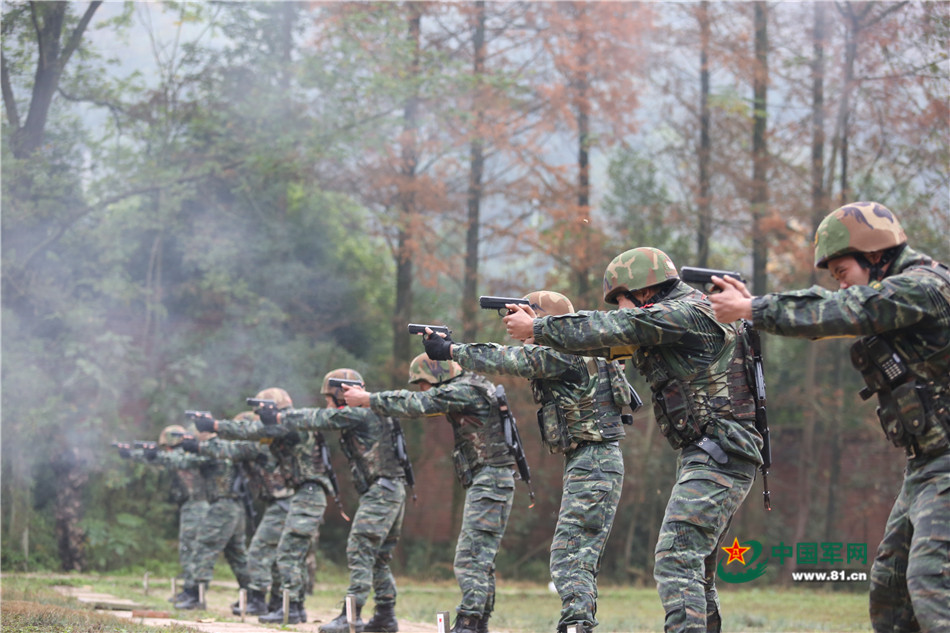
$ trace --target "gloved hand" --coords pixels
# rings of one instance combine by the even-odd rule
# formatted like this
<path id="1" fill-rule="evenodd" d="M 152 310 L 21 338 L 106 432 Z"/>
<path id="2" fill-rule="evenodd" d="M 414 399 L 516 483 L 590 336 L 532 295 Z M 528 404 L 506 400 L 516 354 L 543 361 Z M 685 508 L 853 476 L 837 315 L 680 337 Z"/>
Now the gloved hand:
<path id="1" fill-rule="evenodd" d="M 182 441 L 180 445 L 183 451 L 197 454 L 199 451 L 200 442 L 197 438 L 186 436 Z"/>
<path id="2" fill-rule="evenodd" d="M 152 461 L 157 457 L 158 453 L 158 447 L 153 445 L 149 445 L 143 449 L 144 456 L 147 460 Z"/>
<path id="3" fill-rule="evenodd" d="M 127 459 L 131 457 L 130 449 L 129 445 L 125 444 L 119 444 L 115 447 L 117 447 L 118 454 L 120 458 Z"/>
<path id="4" fill-rule="evenodd" d="M 262 423 L 269 426 L 278 424 L 278 415 L 279 411 L 273 407 L 261 407 L 256 411 Z"/>
<path id="5" fill-rule="evenodd" d="M 430 359 L 440 361 L 451 360 L 451 346 L 455 343 L 448 334 L 444 337 L 434 332 L 424 336 L 423 343 L 426 353 Z"/>
<path id="6" fill-rule="evenodd" d="M 212 418 L 198 417 L 194 419 L 195 428 L 200 432 L 210 433 L 215 431 L 215 420 Z"/>

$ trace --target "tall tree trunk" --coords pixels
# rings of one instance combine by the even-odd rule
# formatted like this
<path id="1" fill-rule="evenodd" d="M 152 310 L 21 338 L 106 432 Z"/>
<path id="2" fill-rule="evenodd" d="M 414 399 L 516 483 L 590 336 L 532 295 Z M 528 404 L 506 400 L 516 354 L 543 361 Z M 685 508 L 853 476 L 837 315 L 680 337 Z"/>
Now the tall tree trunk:
<path id="1" fill-rule="evenodd" d="M 769 79 L 768 59 L 767 7 L 764 1 L 755 1 L 754 6 L 755 56 L 753 112 L 753 129 L 752 148 L 753 172 L 751 197 L 753 249 L 753 294 L 760 295 L 767 293 L 768 245 L 763 227 L 768 199 L 768 156 L 766 136 L 767 126 L 767 88 Z"/>
<path id="2" fill-rule="evenodd" d="M 21 158 L 28 156 L 43 143 L 49 110 L 63 71 L 71 56 L 77 48 L 86 29 L 101 1 L 91 2 L 77 25 L 69 35 L 65 43 L 61 42 L 63 27 L 68 1 L 54 2 L 30 2 L 30 9 L 36 30 L 39 53 L 28 113 L 23 127 L 14 131 L 12 147 L 14 156 Z M 8 110 L 12 104 L 7 104 Z"/>
<path id="3" fill-rule="evenodd" d="M 697 234 L 697 266 L 708 267 L 710 237 L 712 230 L 712 212 L 711 208 L 709 167 L 711 155 L 709 98 L 710 88 L 709 58 L 710 34 L 709 1 L 704 0 L 699 4 L 698 15 L 700 30 L 700 140 L 698 156 L 699 178 L 699 187 L 697 203 L 699 220 Z"/>
<path id="4" fill-rule="evenodd" d="M 811 235 L 815 233 L 827 207 L 824 179 L 824 166 L 823 157 L 825 141 L 824 124 L 824 57 L 826 12 L 824 3 L 816 1 L 813 5 L 813 17 L 812 106 L 811 126 L 812 130 L 812 162 L 811 169 L 812 191 L 812 218 Z M 806 396 L 803 408 L 803 427 L 797 488 L 798 495 L 794 542 L 803 542 L 805 529 L 811 521 L 811 504 L 815 463 L 813 457 L 817 452 L 815 433 L 818 420 L 819 392 L 817 382 L 818 357 L 823 349 L 823 345 L 811 344 L 806 347 L 806 365 L 804 391 Z M 815 269 L 809 265 L 811 285 L 817 281 Z"/>
<path id="5" fill-rule="evenodd" d="M 478 278 L 480 210 L 484 164 L 483 129 L 485 121 L 483 86 L 483 78 L 485 63 L 485 0 L 478 0 L 475 4 L 476 11 L 473 38 L 473 71 L 475 83 L 474 97 L 475 123 L 473 137 L 470 144 L 470 166 L 467 199 L 467 216 L 466 249 L 462 303 L 463 341 L 477 340 L 477 311 L 476 301 Z"/>
<path id="6" fill-rule="evenodd" d="M 578 170 L 577 217 L 576 229 L 570 232 L 578 234 L 580 247 L 576 252 L 581 255 L 576 261 L 575 275 L 576 299 L 582 305 L 598 305 L 592 302 L 590 277 L 589 250 L 585 245 L 589 244 L 589 234 L 590 202 L 590 185 L 589 162 L 590 140 L 590 102 L 588 96 L 588 79 L 585 74 L 578 79 L 579 95 L 577 101 L 578 149 Z"/>
<path id="7" fill-rule="evenodd" d="M 418 213 L 416 206 L 415 185 L 417 166 L 418 97 L 416 88 L 404 105 L 403 121 L 403 132 L 401 142 L 400 187 L 398 198 L 399 225 L 396 264 L 396 289 L 395 308 L 392 321 L 393 339 L 393 367 L 392 384 L 401 384 L 404 380 L 406 366 L 410 359 L 410 339 L 405 333 L 405 324 L 411 320 L 413 300 L 412 292 L 413 266 L 411 255 L 411 243 L 414 238 L 415 217 Z M 420 75 L 421 39 L 421 6 L 417 3 L 409 3 L 408 36 L 413 48 L 413 55 L 409 71 L 411 81 L 416 81 Z"/>

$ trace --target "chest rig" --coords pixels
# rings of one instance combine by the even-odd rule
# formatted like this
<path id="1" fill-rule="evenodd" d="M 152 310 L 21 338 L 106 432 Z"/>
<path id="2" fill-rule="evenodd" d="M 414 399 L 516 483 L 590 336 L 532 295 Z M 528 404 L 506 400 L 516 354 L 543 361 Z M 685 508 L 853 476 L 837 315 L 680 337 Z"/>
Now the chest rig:
<path id="1" fill-rule="evenodd" d="M 481 392 L 490 404 L 490 412 L 484 419 L 462 412 L 453 412 L 445 414 L 453 429 L 454 439 L 453 459 L 457 476 L 464 488 L 470 486 L 477 471 L 483 466 L 487 465 L 499 467 L 513 465 L 514 461 L 509 452 L 505 440 L 498 401 L 495 395 L 495 387 L 486 377 L 466 372 L 452 380 L 452 385 L 469 385 Z"/>
<path id="2" fill-rule="evenodd" d="M 707 364 L 684 372 L 682 359 L 675 357 L 672 349 L 661 346 L 637 350 L 633 358 L 636 367 L 651 383 L 654 414 L 661 433 L 674 449 L 681 449 L 712 433 L 710 428 L 720 416 L 729 417 L 753 426 L 755 419 L 755 404 L 750 382 L 750 357 L 744 335 L 737 325 L 720 325 L 724 338 L 718 354 Z M 704 304 L 696 304 L 697 309 L 712 316 L 710 308 Z"/>
<path id="3" fill-rule="evenodd" d="M 944 340 L 942 346 L 936 349 L 910 327 L 907 332 L 900 331 L 862 338 L 851 347 L 851 363 L 861 374 L 866 384 L 859 394 L 865 400 L 876 394 L 879 402 L 877 413 L 884 433 L 895 446 L 905 449 L 909 457 L 926 456 L 942 452 L 950 448 L 950 388 L 947 383 L 950 370 L 950 340 Z M 935 263 L 930 266 L 914 266 L 903 271 L 912 274 L 933 274 L 942 279 L 941 292 L 945 316 L 950 317 L 950 273 L 946 266 Z"/>
<path id="4" fill-rule="evenodd" d="M 393 478 L 402 476 L 402 471 L 397 459 L 392 440 L 391 421 L 378 419 L 367 421 L 374 426 L 375 433 L 368 434 L 372 437 L 361 437 L 351 428 L 342 431 L 340 439 L 341 449 L 348 461 L 356 490 L 361 495 L 365 493 L 375 481 L 381 477 Z"/>
<path id="5" fill-rule="evenodd" d="M 622 414 L 622 407 L 631 403 L 631 388 L 619 363 L 584 357 L 589 381 L 579 393 L 576 385 L 557 380 L 533 380 L 531 384 L 535 401 L 542 404 L 537 415 L 542 441 L 551 453 L 558 454 L 570 453 L 582 443 L 612 441 L 625 437 L 624 423 L 632 423 L 632 416 Z"/>

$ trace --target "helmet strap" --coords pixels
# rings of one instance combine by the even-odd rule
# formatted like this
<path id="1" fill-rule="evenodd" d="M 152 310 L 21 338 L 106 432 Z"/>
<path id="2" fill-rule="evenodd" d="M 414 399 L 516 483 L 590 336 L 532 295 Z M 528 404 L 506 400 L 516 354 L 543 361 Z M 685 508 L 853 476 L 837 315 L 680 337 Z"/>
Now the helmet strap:
<path id="1" fill-rule="evenodd" d="M 861 267 L 869 271 L 869 280 L 874 281 L 880 281 L 885 275 L 885 267 L 897 258 L 897 257 L 906 245 L 902 244 L 883 251 L 880 258 L 876 263 L 871 263 L 864 252 L 854 254 L 855 259 Z"/>

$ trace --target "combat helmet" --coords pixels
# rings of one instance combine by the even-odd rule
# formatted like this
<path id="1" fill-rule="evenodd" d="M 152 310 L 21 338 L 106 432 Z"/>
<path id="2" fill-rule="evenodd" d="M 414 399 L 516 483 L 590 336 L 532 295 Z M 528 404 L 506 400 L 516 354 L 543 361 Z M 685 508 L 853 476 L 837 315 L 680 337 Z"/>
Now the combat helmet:
<path id="1" fill-rule="evenodd" d="M 158 443 L 159 445 L 171 448 L 175 447 L 181 444 L 187 432 L 183 426 L 175 424 L 167 426 L 162 430 L 159 436 Z"/>
<path id="2" fill-rule="evenodd" d="M 670 258 L 661 250 L 650 247 L 639 247 L 624 252 L 614 258 L 604 272 L 604 301 L 611 304 L 617 304 L 619 295 L 626 292 L 634 292 L 641 289 L 660 284 L 673 279 L 679 279 L 678 271 Z"/>
<path id="3" fill-rule="evenodd" d="M 530 293 L 523 298 L 528 301 L 538 317 L 560 315 L 573 313 L 575 310 L 570 300 L 565 296 L 559 293 L 552 291 L 541 290 Z"/>
<path id="4" fill-rule="evenodd" d="M 331 378 L 347 380 L 355 380 L 365 384 L 362 377 L 356 370 L 345 368 L 338 368 L 329 372 L 324 376 L 321 388 L 321 394 L 333 398 L 335 402 L 340 403 L 344 401 L 344 390 L 340 387 L 330 388 L 329 381 Z"/>
<path id="5" fill-rule="evenodd" d="M 287 392 L 283 389 L 274 387 L 275 388 L 268 388 L 261 391 L 255 396 L 255 399 L 264 400 L 273 400 L 278 410 L 292 407 L 293 405 L 291 398 Z"/>
<path id="6" fill-rule="evenodd" d="M 244 411 L 234 416 L 234 420 L 241 421 L 255 421 L 259 419 L 259 417 L 253 410 L 247 410 L 249 411 Z"/>
<path id="7" fill-rule="evenodd" d="M 434 386 L 450 380 L 460 375 L 464 371 L 456 361 L 438 361 L 430 359 L 425 352 L 415 357 L 411 362 L 409 369 L 409 383 L 414 384 L 425 381 Z"/>
<path id="8" fill-rule="evenodd" d="M 828 268 L 828 261 L 841 256 L 856 253 L 868 253 L 887 249 L 906 244 L 905 232 L 892 212 L 881 204 L 874 202 L 853 202 L 837 209 L 824 218 L 818 227 L 815 236 L 815 267 L 824 269 Z"/>

